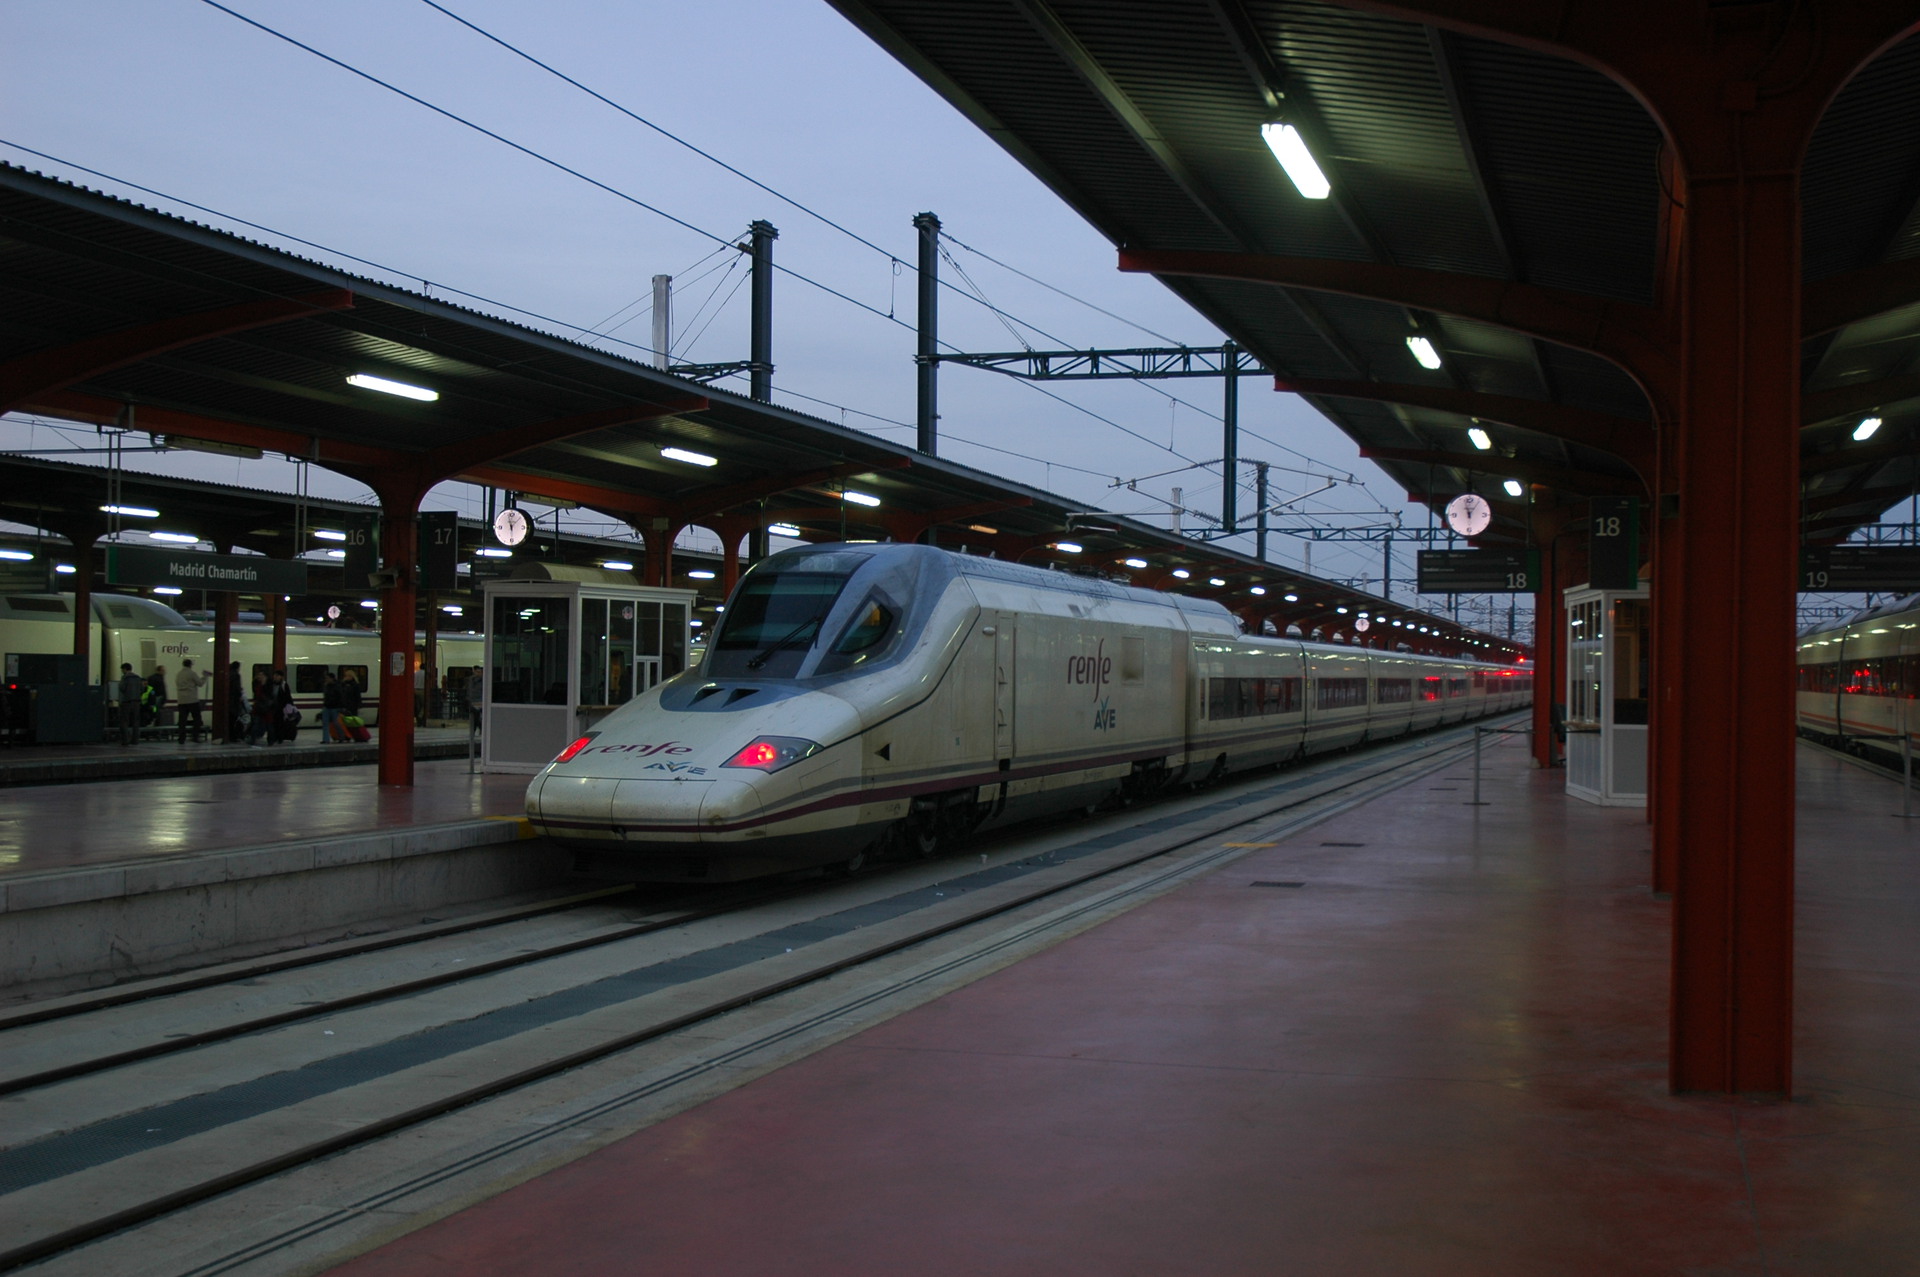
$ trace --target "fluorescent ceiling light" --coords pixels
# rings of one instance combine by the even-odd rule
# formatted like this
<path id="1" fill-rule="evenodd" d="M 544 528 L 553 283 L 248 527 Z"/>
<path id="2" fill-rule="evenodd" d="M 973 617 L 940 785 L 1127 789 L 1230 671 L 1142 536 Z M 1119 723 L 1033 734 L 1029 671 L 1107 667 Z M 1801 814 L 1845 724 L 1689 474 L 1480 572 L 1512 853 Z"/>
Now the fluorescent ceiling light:
<path id="1" fill-rule="evenodd" d="M 1262 124 L 1261 135 L 1302 197 L 1318 200 L 1328 198 L 1331 186 L 1295 127 L 1284 123 Z"/>
<path id="2" fill-rule="evenodd" d="M 459 605 L 450 605 L 443 605 L 442 610 L 452 615 L 457 616 L 463 615 L 463 607 Z"/>
<path id="3" fill-rule="evenodd" d="M 35 556 L 30 552 L 12 549 L 0 549 L 0 560 L 19 561 L 29 561 Z"/>
<path id="4" fill-rule="evenodd" d="M 617 560 L 606 560 L 601 562 L 601 568 L 618 571 L 631 571 L 634 565 L 630 562 Z"/>
<path id="5" fill-rule="evenodd" d="M 1190 573 L 1184 569 L 1175 569 L 1172 574 L 1177 579 L 1184 580 L 1189 579 Z"/>
<path id="6" fill-rule="evenodd" d="M 175 596 L 181 595 L 184 591 L 179 587 L 163 586 L 153 586 L 154 593 L 162 595 Z"/>
<path id="7" fill-rule="evenodd" d="M 688 623 L 690 627 L 700 627 L 705 623 L 699 619 L 691 619 Z"/>
<path id="8" fill-rule="evenodd" d="M 715 579 L 715 573 L 707 570 L 691 570 L 686 574 L 690 579 L 697 580 L 710 580 Z"/>
<path id="9" fill-rule="evenodd" d="M 148 518 L 155 518 L 159 517 L 160 512 L 156 510 L 137 506 L 111 505 L 103 505 L 98 508 L 103 512 L 125 516 Z"/>
<path id="10" fill-rule="evenodd" d="M 1525 490 L 1524 486 L 1519 480 L 1509 479 L 1503 482 L 1504 491 L 1510 496 L 1517 498 L 1524 496 Z"/>
<path id="11" fill-rule="evenodd" d="M 717 465 L 717 458 L 708 455 L 676 447 L 662 447 L 659 454 L 668 459 L 703 467 L 711 467 Z"/>
<path id="12" fill-rule="evenodd" d="M 1291 603 L 1295 603 L 1299 602 L 1299 596 L 1295 593 L 1288 593 L 1283 596 L 1284 601 Z"/>
<path id="13" fill-rule="evenodd" d="M 847 502 L 867 507 L 878 507 L 882 501 L 876 496 L 867 493 L 848 489 L 841 493 L 842 499 Z"/>
<path id="14" fill-rule="evenodd" d="M 364 608 L 378 608 L 379 604 L 377 600 L 370 599 L 360 600 L 360 606 Z"/>
<path id="15" fill-rule="evenodd" d="M 328 529 L 312 529 L 312 535 L 317 538 L 330 541 L 343 542 L 348 538 L 344 531 Z"/>
<path id="16" fill-rule="evenodd" d="M 437 401 L 440 396 L 438 391 L 368 374 L 353 374 L 346 379 L 349 385 L 423 402 Z"/>
<path id="17" fill-rule="evenodd" d="M 1255 586 L 1250 588 L 1250 593 L 1256 596 L 1264 596 L 1266 592 L 1263 586 Z"/>
<path id="18" fill-rule="evenodd" d="M 1345 607 L 1336 607 L 1335 611 L 1337 614 L 1344 615 L 1348 613 L 1348 609 Z"/>
<path id="19" fill-rule="evenodd" d="M 1406 344 L 1418 363 L 1427 370 L 1439 370 L 1442 365 L 1441 357 L 1429 339 L 1423 336 L 1408 336 L 1406 340 Z"/>
<path id="20" fill-rule="evenodd" d="M 196 535 L 159 531 L 154 531 L 147 534 L 150 539 L 163 542 L 183 544 L 197 544 L 199 539 Z"/>
<path id="21" fill-rule="evenodd" d="M 1484 451 L 1492 450 L 1492 443 L 1490 437 L 1484 429 L 1476 426 L 1467 430 L 1468 438 L 1476 449 Z"/>
<path id="22" fill-rule="evenodd" d="M 1078 554 L 1083 552 L 1083 548 L 1080 544 L 1068 541 L 1055 542 L 1053 548 L 1061 552 L 1071 554 Z"/>
<path id="23" fill-rule="evenodd" d="M 324 556 L 330 559 L 337 560 L 345 560 L 347 552 L 343 550 L 329 550 L 324 552 Z"/>
<path id="24" fill-rule="evenodd" d="M 1212 577 L 1208 581 L 1208 585 L 1216 587 L 1222 587 L 1226 585 L 1226 581 L 1222 578 Z"/>
<path id="25" fill-rule="evenodd" d="M 63 575 L 67 575 L 76 574 L 77 570 L 73 565 L 67 564 L 58 564 L 55 568 L 56 573 Z"/>
<path id="26" fill-rule="evenodd" d="M 1143 569 L 1149 566 L 1146 560 L 1138 558 L 1128 558 L 1123 561 L 1124 566 L 1133 569 Z"/>
<path id="27" fill-rule="evenodd" d="M 509 549 L 498 547 L 483 547 L 476 548 L 474 553 L 479 556 L 493 558 L 503 558 L 512 557 L 513 552 Z"/>
<path id="28" fill-rule="evenodd" d="M 786 523 L 775 523 L 768 526 L 769 533 L 795 538 L 802 536 L 801 529 L 794 525 Z"/>
<path id="29" fill-rule="evenodd" d="M 1870 416 L 1861 420 L 1855 428 L 1851 437 L 1856 441 L 1863 441 L 1871 437 L 1883 423 L 1881 418 L 1877 416 Z"/>
<path id="30" fill-rule="evenodd" d="M 968 524 L 968 530 L 980 533 L 984 535 L 997 535 L 999 531 L 997 528 L 985 525 L 975 524 Z"/>

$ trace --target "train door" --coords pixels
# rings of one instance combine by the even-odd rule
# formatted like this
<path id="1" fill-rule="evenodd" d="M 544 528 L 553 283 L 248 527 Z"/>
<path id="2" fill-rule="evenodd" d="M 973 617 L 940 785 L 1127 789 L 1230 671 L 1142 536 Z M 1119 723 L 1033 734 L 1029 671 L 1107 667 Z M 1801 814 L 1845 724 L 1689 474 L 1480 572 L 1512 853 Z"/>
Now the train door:
<path id="1" fill-rule="evenodd" d="M 1011 614 L 1001 613 L 996 616 L 994 628 L 994 755 L 996 760 L 1004 761 L 1012 758 L 1014 750 L 1015 696 L 1015 626 Z"/>

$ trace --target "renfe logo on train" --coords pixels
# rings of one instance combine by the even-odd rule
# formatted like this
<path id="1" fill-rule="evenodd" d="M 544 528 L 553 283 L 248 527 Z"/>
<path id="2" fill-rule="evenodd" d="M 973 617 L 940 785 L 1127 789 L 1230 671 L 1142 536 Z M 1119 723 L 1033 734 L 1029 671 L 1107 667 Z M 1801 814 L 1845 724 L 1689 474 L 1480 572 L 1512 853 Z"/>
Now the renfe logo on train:
<path id="1" fill-rule="evenodd" d="M 1069 685 L 1091 685 L 1093 698 L 1099 700 L 1100 689 L 1110 682 L 1112 660 L 1103 656 L 1104 638 L 1097 643 L 1095 655 L 1068 657 L 1066 681 Z"/>
<path id="2" fill-rule="evenodd" d="M 658 755 L 681 755 L 693 752 L 693 747 L 685 746 L 673 741 L 658 744 L 620 744 L 601 746 L 585 752 L 620 753 L 643 757 Z"/>

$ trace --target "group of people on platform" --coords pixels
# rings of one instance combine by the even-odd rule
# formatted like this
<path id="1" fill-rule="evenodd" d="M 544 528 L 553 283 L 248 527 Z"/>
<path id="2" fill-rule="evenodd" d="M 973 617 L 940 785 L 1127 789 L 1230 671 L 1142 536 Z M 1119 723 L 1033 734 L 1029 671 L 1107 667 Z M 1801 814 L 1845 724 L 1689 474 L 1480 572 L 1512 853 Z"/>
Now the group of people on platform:
<path id="1" fill-rule="evenodd" d="M 208 731 L 202 716 L 204 699 L 210 699 L 212 675 L 202 675 L 189 658 L 183 659 L 170 696 L 165 665 L 158 665 L 144 678 L 125 662 L 116 689 L 119 734 L 124 745 L 138 744 L 141 728 L 155 726 L 170 699 L 175 706 L 179 743 L 201 739 Z M 293 741 L 302 719 L 283 669 L 262 669 L 255 673 L 250 696 L 242 680 L 241 663 L 235 660 L 228 667 L 227 701 L 232 720 L 215 734 L 231 744 L 244 739 L 251 748 Z M 363 694 L 353 670 L 337 678 L 329 672 L 324 686 L 321 729 L 323 744 L 354 739 Z"/>

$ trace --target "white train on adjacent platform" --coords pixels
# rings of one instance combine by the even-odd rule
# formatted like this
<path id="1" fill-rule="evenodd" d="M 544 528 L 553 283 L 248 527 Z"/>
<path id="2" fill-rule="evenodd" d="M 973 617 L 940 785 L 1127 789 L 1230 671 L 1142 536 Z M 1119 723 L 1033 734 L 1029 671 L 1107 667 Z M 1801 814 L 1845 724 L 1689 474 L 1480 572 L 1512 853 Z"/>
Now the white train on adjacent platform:
<path id="1" fill-rule="evenodd" d="M 1920 754 L 1920 715 L 1915 715 L 1914 698 L 1920 694 L 1920 596 L 1912 596 L 1857 614 L 1842 626 L 1803 633 L 1797 641 L 1797 724 L 1801 733 L 1864 753 L 1879 753 L 1895 761 L 1901 752 L 1900 737 L 1904 732 Z"/>
<path id="2" fill-rule="evenodd" d="M 830 545 L 787 550 L 760 562 L 742 579 L 700 664 L 604 718 L 530 782 L 526 808 L 536 829 L 565 842 L 625 853 L 629 870 L 643 877 L 729 879 L 809 865 L 857 861 L 889 838 L 928 849 L 987 823 L 1071 808 L 1528 705 L 1532 674 L 1524 668 L 1244 635 L 1220 604 L 915 545 Z"/>
<path id="3" fill-rule="evenodd" d="M 124 661 L 145 677 L 158 663 L 166 666 L 170 680 L 187 656 L 204 672 L 213 668 L 214 626 L 191 621 L 164 603 L 129 595 L 94 593 L 91 598 L 89 682 L 112 684 Z M 298 705 L 307 713 L 307 725 L 317 725 L 325 674 L 352 671 L 364 690 L 362 716 L 370 723 L 377 721 L 380 674 L 379 641 L 376 632 L 290 624 L 286 632 L 287 673 Z M 73 651 L 73 594 L 0 594 L 0 654 L 59 654 Z M 232 627 L 230 659 L 240 661 L 248 687 L 255 672 L 267 669 L 272 658 L 272 625 L 237 621 Z M 438 635 L 438 667 L 445 681 L 462 687 L 466 671 L 483 661 L 483 637 L 472 632 Z"/>

